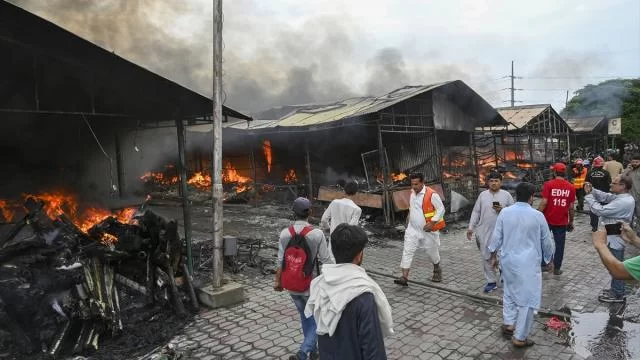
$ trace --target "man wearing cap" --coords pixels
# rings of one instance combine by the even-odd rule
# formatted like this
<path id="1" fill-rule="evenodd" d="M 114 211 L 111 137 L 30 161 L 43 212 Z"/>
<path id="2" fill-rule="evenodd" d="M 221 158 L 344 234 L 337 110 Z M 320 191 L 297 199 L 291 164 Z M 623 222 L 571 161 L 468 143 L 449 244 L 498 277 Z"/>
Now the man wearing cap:
<path id="1" fill-rule="evenodd" d="M 586 181 L 592 184 L 595 189 L 605 192 L 608 192 L 610 187 L 611 179 L 609 172 L 603 169 L 604 161 L 602 157 L 599 156 L 594 159 L 593 164 L 593 168 L 589 172 L 587 176 Z M 590 224 L 592 228 L 592 232 L 598 231 L 598 216 L 591 212 L 590 213 Z"/>
<path id="2" fill-rule="evenodd" d="M 584 207 L 584 201 L 585 193 L 583 188 L 586 178 L 588 172 L 586 168 L 584 168 L 584 163 L 582 159 L 576 159 L 574 165 L 573 172 L 573 184 L 576 192 L 577 202 L 578 202 L 576 210 L 579 211 L 583 211 Z"/>
<path id="3" fill-rule="evenodd" d="M 487 177 L 487 181 L 490 189 L 484 191 L 479 195 L 472 212 L 467 233 L 468 240 L 472 240 L 473 233 L 475 232 L 475 239 L 482 256 L 483 267 L 486 283 L 484 290 L 485 293 L 489 293 L 497 288 L 496 274 L 490 262 L 491 253 L 487 250 L 493 233 L 498 215 L 503 208 L 513 205 L 514 201 L 510 193 L 501 189 L 502 177 L 500 173 L 493 171 Z"/>
<path id="4" fill-rule="evenodd" d="M 290 360 L 318 359 L 316 325 L 315 320 L 312 316 L 308 318 L 303 314 L 309 297 L 309 289 L 304 292 L 297 292 L 289 291 L 291 297 L 300 315 L 302 328 L 304 339 L 297 354 L 290 356 Z M 305 239 L 309 247 L 310 253 L 312 259 L 319 260 L 324 264 L 335 264 L 335 260 L 328 249 L 326 240 L 323 232 L 318 229 L 313 229 L 306 234 Z M 311 204 L 308 199 L 300 197 L 295 200 L 293 204 L 293 210 L 295 221 L 293 224 L 293 230 L 299 235 L 305 227 L 311 227 L 308 220 L 311 214 Z M 287 228 L 281 232 L 279 239 L 279 246 L 277 258 L 277 267 L 274 288 L 277 292 L 283 290 L 281 281 L 284 255 L 288 244 L 292 237 L 290 230 Z M 314 277 L 318 275 L 316 266 L 314 266 Z"/>
<path id="5" fill-rule="evenodd" d="M 544 183 L 541 194 L 542 200 L 537 209 L 543 213 L 553 237 L 555 245 L 555 252 L 553 260 L 553 270 L 555 275 L 561 275 L 563 271 L 561 270 L 563 259 L 566 236 L 567 231 L 573 231 L 574 211 L 573 204 L 576 199 L 576 191 L 573 185 L 566 180 L 566 165 L 562 163 L 555 163 L 551 168 L 554 178 Z"/>

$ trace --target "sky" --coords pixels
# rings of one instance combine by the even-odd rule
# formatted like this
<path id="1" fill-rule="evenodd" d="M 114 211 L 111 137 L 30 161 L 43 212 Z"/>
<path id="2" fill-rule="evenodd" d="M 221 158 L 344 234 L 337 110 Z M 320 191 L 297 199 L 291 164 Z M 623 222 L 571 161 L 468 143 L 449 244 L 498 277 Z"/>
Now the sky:
<path id="1" fill-rule="evenodd" d="M 640 0 L 538 0 L 534 1 L 494 0 L 400 1 L 346 0 L 306 1 L 288 0 L 226 0 L 223 4 L 223 63 L 225 104 L 243 112 L 254 113 L 274 106 L 333 101 L 353 96 L 380 95 L 406 85 L 418 85 L 451 80 L 463 80 L 494 106 L 509 106 L 511 64 L 514 60 L 516 105 L 551 103 L 558 112 L 564 107 L 567 89 L 570 94 L 586 85 L 612 78 L 640 77 Z M 211 95 L 212 2 L 208 0 L 107 0 L 99 2 L 84 0 L 10 0 L 15 4 L 35 13 L 119 55 L 207 96 Z"/>

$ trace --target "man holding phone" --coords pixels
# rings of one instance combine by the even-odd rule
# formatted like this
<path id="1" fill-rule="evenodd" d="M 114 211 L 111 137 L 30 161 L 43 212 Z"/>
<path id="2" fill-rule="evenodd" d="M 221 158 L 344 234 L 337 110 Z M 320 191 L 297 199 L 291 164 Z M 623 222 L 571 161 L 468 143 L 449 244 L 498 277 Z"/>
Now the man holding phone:
<path id="1" fill-rule="evenodd" d="M 609 250 L 619 261 L 624 261 L 625 242 L 621 237 L 621 222 L 631 222 L 633 218 L 635 207 L 635 201 L 632 195 L 629 193 L 633 185 L 632 181 L 628 176 L 618 175 L 612 180 L 610 188 L 611 193 L 607 193 L 593 188 L 592 183 L 585 183 L 584 190 L 587 195 L 585 199 L 591 208 L 591 212 L 599 217 L 601 223 L 604 224 L 607 231 L 607 242 Z M 616 303 L 624 302 L 624 296 L 625 292 L 623 280 L 618 280 L 612 277 L 610 290 L 606 290 L 598 298 L 601 302 Z"/>
<path id="2" fill-rule="evenodd" d="M 494 170 L 487 177 L 487 181 L 490 189 L 484 191 L 479 195 L 472 212 L 467 233 L 467 239 L 472 240 L 475 231 L 475 241 L 482 255 L 483 267 L 486 283 L 483 293 L 489 293 L 493 291 L 497 288 L 497 283 L 495 271 L 490 262 L 491 253 L 488 250 L 497 219 L 499 214 L 503 208 L 513 205 L 514 201 L 510 193 L 501 189 L 502 181 L 502 175 Z"/>
<path id="3" fill-rule="evenodd" d="M 555 245 L 555 252 L 553 262 L 553 270 L 555 275 L 561 275 L 563 271 L 561 269 L 563 259 L 566 236 L 567 231 L 573 231 L 574 211 L 573 205 L 576 200 L 576 191 L 574 186 L 565 179 L 566 175 L 566 165 L 563 163 L 556 163 L 551 168 L 554 178 L 544 183 L 541 194 L 542 200 L 538 208 L 544 215 L 550 230 L 552 232 Z"/>

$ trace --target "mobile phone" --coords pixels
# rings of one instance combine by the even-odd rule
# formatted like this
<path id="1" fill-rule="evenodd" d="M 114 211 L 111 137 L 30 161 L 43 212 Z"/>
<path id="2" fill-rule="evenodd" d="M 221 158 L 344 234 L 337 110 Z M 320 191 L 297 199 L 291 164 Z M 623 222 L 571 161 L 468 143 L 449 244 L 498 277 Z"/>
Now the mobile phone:
<path id="1" fill-rule="evenodd" d="M 606 228 L 607 235 L 620 235 L 622 231 L 621 229 L 622 225 L 621 223 L 617 223 L 615 224 L 609 224 L 605 225 L 605 230 Z"/>
<path id="2" fill-rule="evenodd" d="M 494 201 L 493 203 L 493 207 L 496 207 L 501 206 L 500 203 L 501 202 Z"/>

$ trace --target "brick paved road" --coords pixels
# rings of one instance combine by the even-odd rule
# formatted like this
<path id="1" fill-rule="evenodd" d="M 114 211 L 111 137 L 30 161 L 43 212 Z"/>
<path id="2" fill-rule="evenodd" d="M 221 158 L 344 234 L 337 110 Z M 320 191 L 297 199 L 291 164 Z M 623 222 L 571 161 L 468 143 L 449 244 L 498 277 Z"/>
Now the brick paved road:
<path id="1" fill-rule="evenodd" d="M 373 275 L 388 296 L 392 307 L 396 334 L 385 340 L 389 359 L 581 359 L 571 348 L 562 344 L 563 340 L 544 329 L 545 318 L 537 318 L 532 336 L 538 345 L 525 351 L 516 351 L 501 335 L 498 329 L 502 319 L 500 307 L 465 296 L 418 285 L 402 288 L 395 286 L 390 277 Z M 246 273 L 234 279 L 245 284 L 247 297 L 245 304 L 225 309 L 203 311 L 183 333 L 171 342 L 190 359 L 279 359 L 295 352 L 301 340 L 298 313 L 286 293 L 277 293 L 271 290 L 272 277 Z M 544 274 L 543 306 L 557 309 L 565 305 L 578 312 L 608 312 L 607 307 L 598 303 L 596 297 L 602 288 L 608 287 L 609 278 L 591 245 L 588 215 L 579 215 L 576 222 L 577 229 L 568 236 L 563 276 Z M 442 265 L 445 271 L 442 286 L 461 292 L 480 294 L 483 283 L 479 254 L 475 244 L 466 240 L 463 228 L 442 236 Z M 402 241 L 390 241 L 386 247 L 366 250 L 364 267 L 385 274 L 396 274 L 402 250 Z M 413 278 L 428 282 L 431 272 L 425 254 L 418 254 L 415 260 Z"/>

